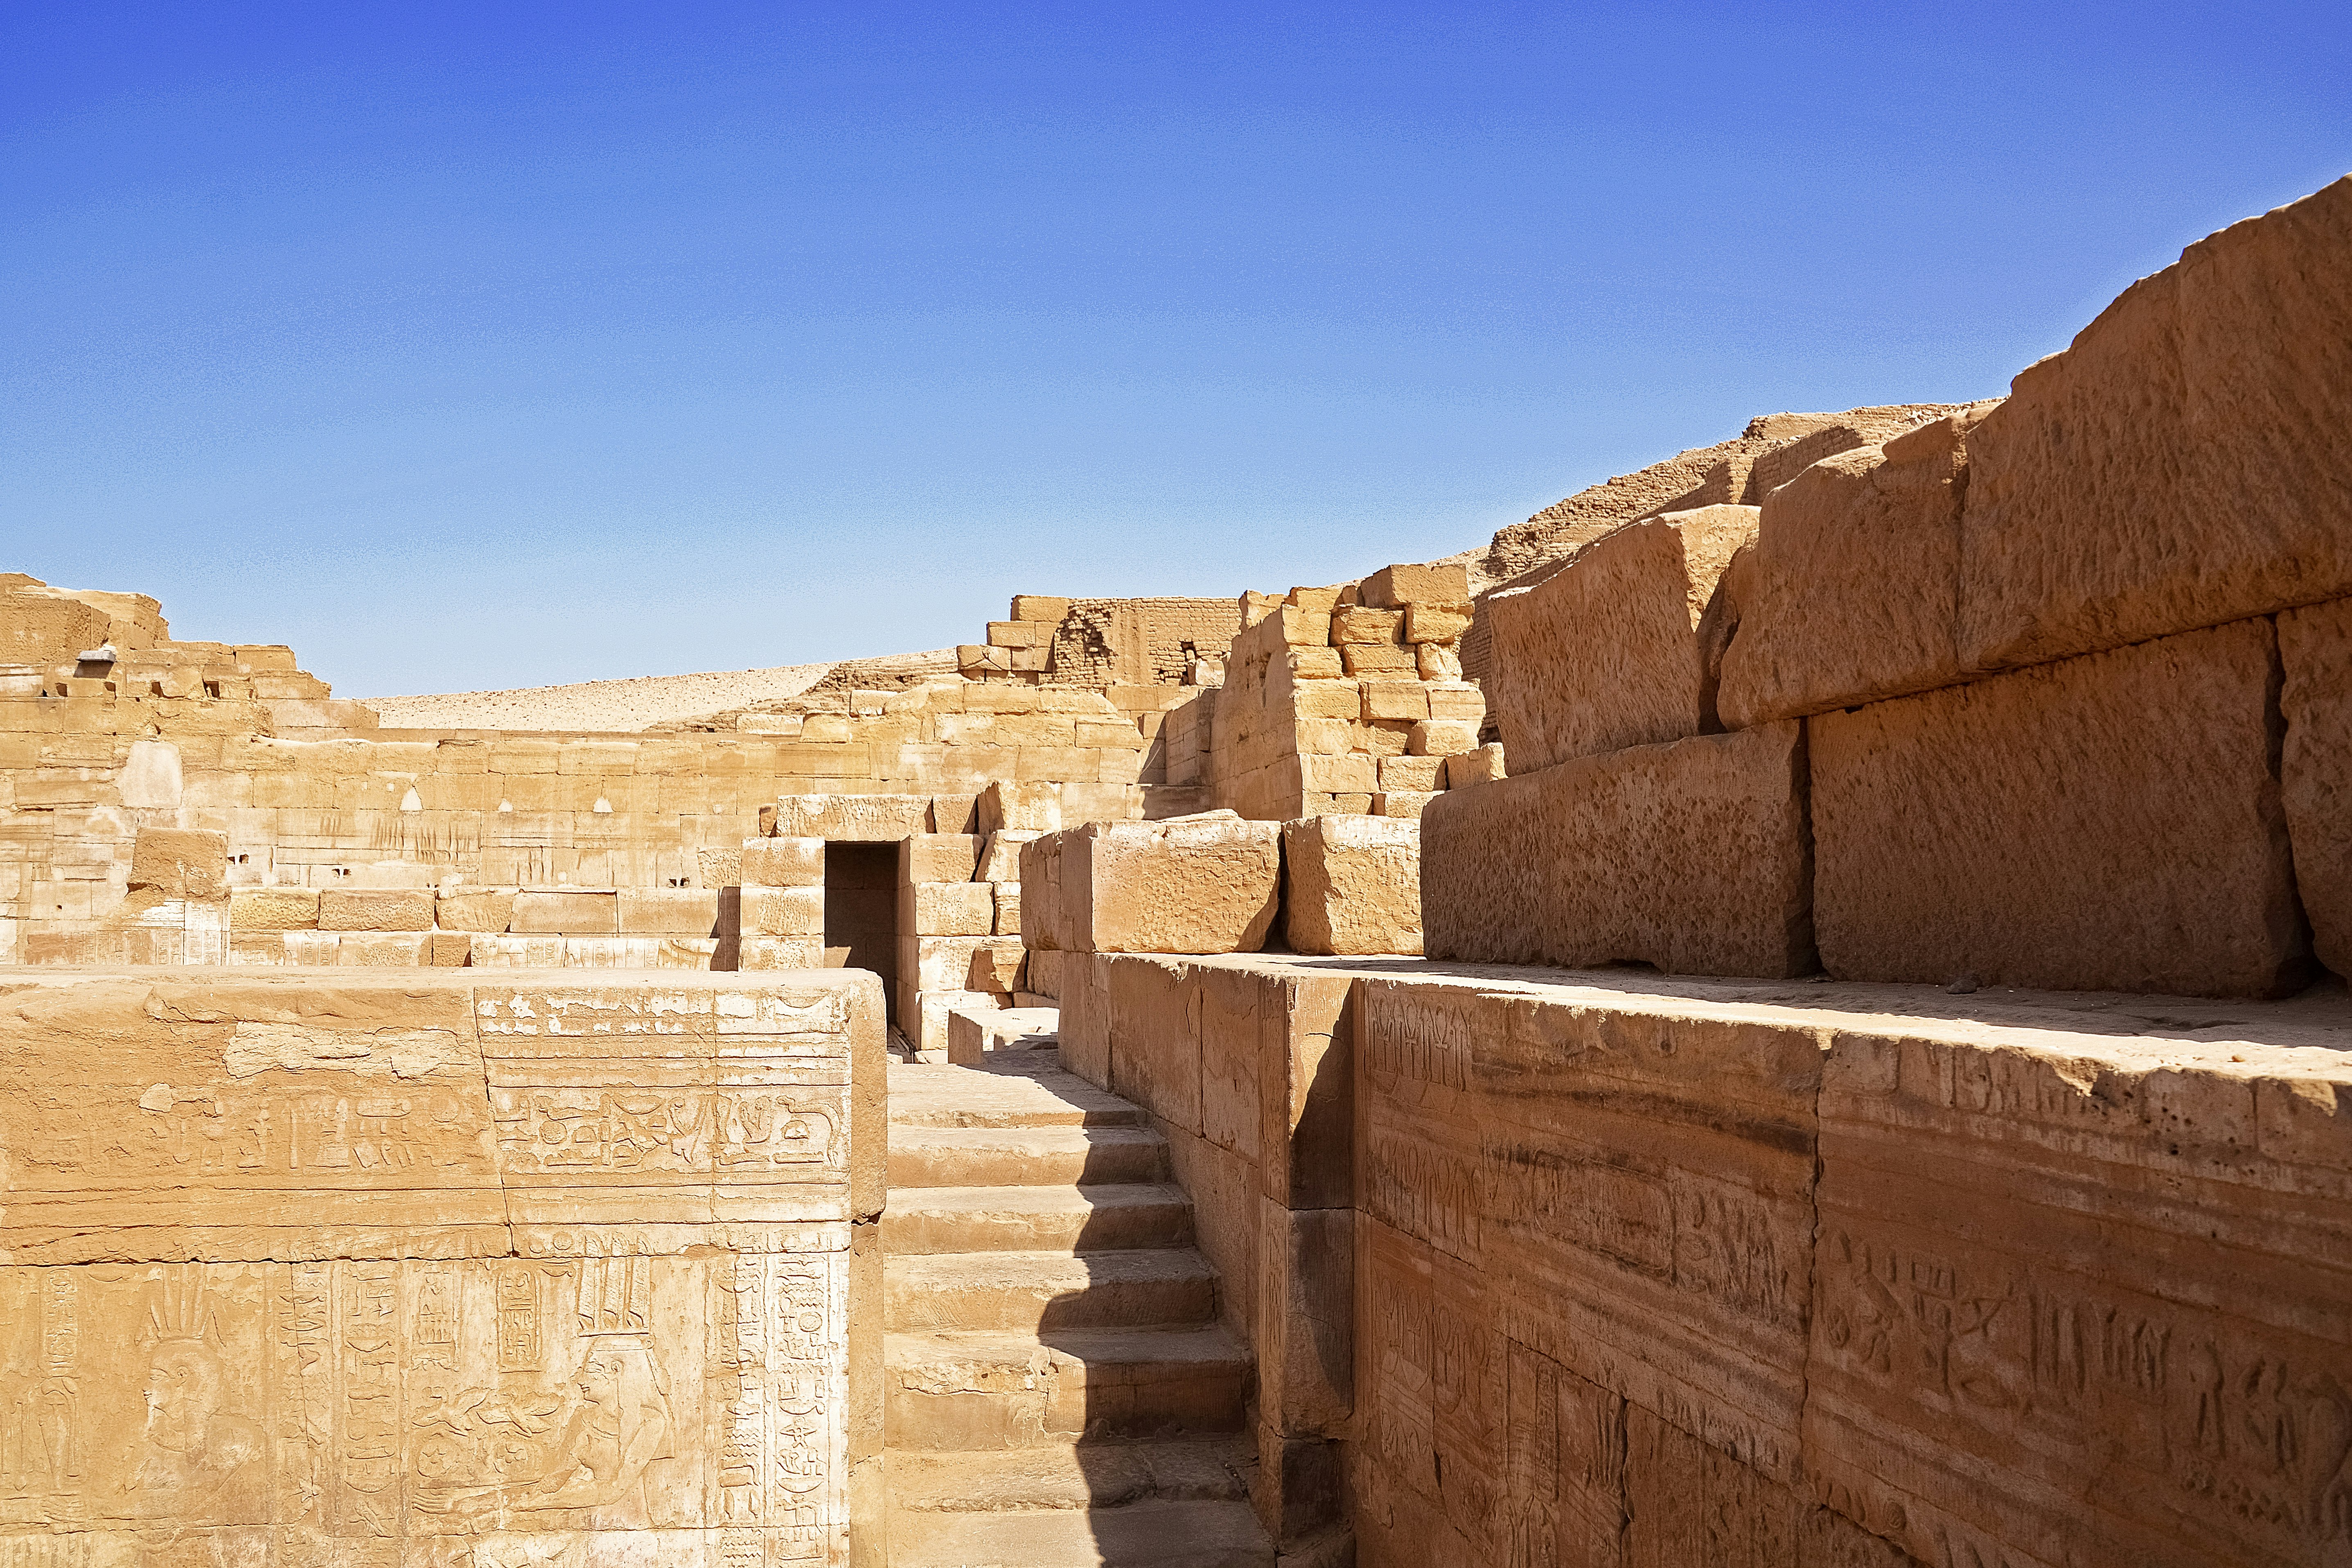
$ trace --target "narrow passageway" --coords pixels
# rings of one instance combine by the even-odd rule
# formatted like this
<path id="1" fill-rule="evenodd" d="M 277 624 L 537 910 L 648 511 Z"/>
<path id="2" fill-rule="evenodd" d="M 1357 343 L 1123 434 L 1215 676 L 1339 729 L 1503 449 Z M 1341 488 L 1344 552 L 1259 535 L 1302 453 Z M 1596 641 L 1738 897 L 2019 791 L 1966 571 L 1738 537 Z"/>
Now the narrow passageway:
<path id="1" fill-rule="evenodd" d="M 1054 1048 L 992 1053 L 983 1067 L 892 1063 L 890 1196 L 883 1228 L 887 1256 L 886 1418 L 892 1568 L 1270 1568 L 1276 1555 L 1248 1501 L 1255 1451 L 1245 1436 L 1252 1369 L 1247 1349 L 1216 1321 L 1218 1278 L 1193 1244 L 1192 1203 L 1170 1180 L 1165 1143 L 1137 1108 L 1062 1070 Z"/>

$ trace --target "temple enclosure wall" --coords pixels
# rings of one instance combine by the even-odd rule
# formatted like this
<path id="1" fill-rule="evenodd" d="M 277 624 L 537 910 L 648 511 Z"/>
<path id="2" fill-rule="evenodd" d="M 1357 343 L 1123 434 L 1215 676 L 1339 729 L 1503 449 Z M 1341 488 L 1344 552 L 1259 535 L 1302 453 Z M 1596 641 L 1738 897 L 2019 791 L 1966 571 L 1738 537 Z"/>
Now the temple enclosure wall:
<path id="1" fill-rule="evenodd" d="M 1360 1564 L 1484 1564 L 2104 1568 L 2352 1563 L 2352 1077 L 2341 992 L 2260 1014 L 2176 1000 L 2014 994 L 1965 1003 L 1931 989 L 1836 984 L 1779 987 L 1265 956 L 1192 959 L 1095 953 L 1065 969 L 1064 1061 L 1150 1110 L 1202 1215 L 1201 1232 L 1259 1362 L 1260 1507 L 1280 1545 L 1302 1552 L 1351 1521 Z"/>
<path id="2" fill-rule="evenodd" d="M 731 1563 L 880 1562 L 850 1531 L 879 1501 L 877 1216 L 884 1199 L 881 995 L 863 973 L 640 978 L 157 972 L 10 977 L 0 993 L 0 1163 L 8 1184 L 0 1220 L 1 1551 L 10 1562 L 102 1564 L 187 1562 L 377 1564 L 593 1561 Z"/>

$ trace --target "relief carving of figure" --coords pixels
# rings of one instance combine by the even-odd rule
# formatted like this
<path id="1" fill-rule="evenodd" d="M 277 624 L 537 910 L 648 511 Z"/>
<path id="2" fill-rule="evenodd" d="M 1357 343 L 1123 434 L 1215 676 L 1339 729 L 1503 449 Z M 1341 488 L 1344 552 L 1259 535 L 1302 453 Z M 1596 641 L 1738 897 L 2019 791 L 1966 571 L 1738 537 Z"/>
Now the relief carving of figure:
<path id="1" fill-rule="evenodd" d="M 666 1377 L 646 1338 L 635 1334 L 592 1337 L 574 1380 L 577 1400 L 553 1436 L 539 1447 L 545 1463 L 532 1466 L 511 1455 L 512 1477 L 501 1485 L 455 1489 L 436 1500 L 417 1499 L 420 1508 L 452 1513 L 478 1525 L 505 1514 L 577 1510 L 591 1510 L 590 1528 L 622 1529 L 648 1527 L 645 1484 L 648 1466 L 673 1456 L 675 1433 Z"/>
<path id="2" fill-rule="evenodd" d="M 167 1272 L 151 1303 L 145 1342 L 152 1351 L 143 1393 L 146 1409 L 134 1460 L 121 1483 L 133 1514 L 184 1521 L 217 1520 L 242 1522 L 265 1518 L 267 1469 L 264 1436 L 258 1426 L 226 1409 L 226 1365 L 212 1304 L 204 1289 L 199 1264 Z"/>

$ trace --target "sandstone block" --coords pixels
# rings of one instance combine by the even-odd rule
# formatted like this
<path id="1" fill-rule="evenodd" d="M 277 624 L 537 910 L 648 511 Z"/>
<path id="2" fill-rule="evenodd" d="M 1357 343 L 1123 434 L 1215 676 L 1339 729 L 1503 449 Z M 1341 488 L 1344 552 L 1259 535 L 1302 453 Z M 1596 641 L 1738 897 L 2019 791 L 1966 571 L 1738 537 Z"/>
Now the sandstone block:
<path id="1" fill-rule="evenodd" d="M 1723 722 L 1735 728 L 1928 689 L 1962 679 L 1957 649 L 1960 521 L 1968 435 L 1994 405 L 1984 403 L 1878 445 L 1862 447 L 1819 460 L 1763 499 L 1754 546 L 1742 568 L 1731 606 L 1736 630 L 1721 656 L 1717 705 Z"/>
<path id="2" fill-rule="evenodd" d="M 435 897 L 430 891 L 384 890 L 378 891 L 328 889 L 319 893 L 318 923 L 320 930 L 338 931 L 423 931 L 434 928 Z"/>
<path id="3" fill-rule="evenodd" d="M 1471 601 L 1466 567 L 1457 563 L 1433 563 L 1425 565 L 1398 564 L 1386 567 L 1366 578 L 1359 589 L 1360 602 L 1368 605 L 1399 609 L 1410 605 L 1467 611 Z"/>
<path id="4" fill-rule="evenodd" d="M 899 889 L 899 930 L 902 936 L 985 936 L 993 933 L 995 905 L 991 883 L 969 882 L 902 884 Z"/>
<path id="5" fill-rule="evenodd" d="M 1352 753 L 1341 755 L 1303 755 L 1285 761 L 1294 763 L 1303 789 L 1312 792 L 1370 792 L 1377 783 L 1376 760 L 1368 754 Z"/>
<path id="6" fill-rule="evenodd" d="M 617 897 L 611 891 L 528 889 L 516 894 L 509 930 L 521 934 L 608 935 L 617 933 Z M 322 926 L 326 916 L 326 895 L 322 895 Z"/>
<path id="7" fill-rule="evenodd" d="M 1286 666 L 1293 682 L 1311 680 L 1338 680 L 1345 675 L 1345 668 L 1340 652 L 1335 647 L 1293 648 L 1286 655 Z"/>
<path id="8" fill-rule="evenodd" d="M 1809 720 L 1812 740 L 1812 819 L 1816 845 L 1815 910 L 1824 965 L 1836 976 L 1947 983 L 1960 975 L 2012 986 L 2273 996 L 2301 984 L 2305 964 L 2279 783 L 2272 769 L 2273 628 L 2257 619 Z"/>
<path id="9" fill-rule="evenodd" d="M 435 923 L 437 929 L 448 931 L 496 934 L 509 931 L 516 892 L 509 889 L 458 891 L 437 897 L 435 902 Z"/>
<path id="10" fill-rule="evenodd" d="M 1317 954 L 1418 953 L 1422 951 L 1420 823 L 1383 816 L 1328 816 L 1283 824 L 1285 931 L 1292 951 Z"/>
<path id="11" fill-rule="evenodd" d="M 1431 717 L 1429 691 L 1420 682 L 1412 680 L 1370 680 L 1363 683 L 1364 718 L 1369 721 L 1390 720 L 1414 721 Z"/>
<path id="12" fill-rule="evenodd" d="M 994 909 L 994 934 L 1018 936 L 1021 931 L 1022 894 L 1019 883 L 995 883 L 990 885 L 993 888 Z"/>
<path id="13" fill-rule="evenodd" d="M 2286 726 L 2282 767 L 2282 798 L 2291 839 L 2298 894 L 2309 918 L 2316 956 L 2337 974 L 2352 973 L 2352 599 L 2282 615 L 2276 624 L 2284 675 L 2281 703 Z"/>
<path id="14" fill-rule="evenodd" d="M 891 842 L 928 830 L 931 801 L 928 795 L 786 795 L 778 799 L 777 832 L 782 838 L 814 837 L 830 841 Z M 845 721 L 841 741 L 849 740 Z"/>
<path id="15" fill-rule="evenodd" d="M 964 675 L 977 677 L 991 673 L 1008 673 L 1011 669 L 1011 650 L 987 644 L 980 645 L 958 645 L 956 651 L 958 669 Z"/>
<path id="16" fill-rule="evenodd" d="M 1447 756 L 1475 750 L 1478 745 L 1478 724 L 1465 720 L 1431 720 L 1414 723 L 1411 729 L 1408 747 L 1409 754 Z"/>
<path id="17" fill-rule="evenodd" d="M 1343 589 L 1336 586 L 1294 586 L 1285 597 L 1285 602 L 1295 607 L 1326 615 L 1333 613 L 1342 603 Z"/>
<path id="18" fill-rule="evenodd" d="M 1276 626 L 1276 640 L 1281 645 L 1292 647 L 1325 647 L 1332 643 L 1332 616 L 1283 605 L 1266 618 Z"/>
<path id="19" fill-rule="evenodd" d="M 470 966 L 472 937 L 469 933 L 436 931 L 428 937 L 423 958 L 425 966 L 443 968 L 461 968 Z"/>
<path id="20" fill-rule="evenodd" d="M 784 888 L 748 887 L 741 889 L 739 909 L 740 931 L 742 935 L 800 938 L 822 937 L 824 931 L 825 891 L 822 887 Z"/>
<path id="21" fill-rule="evenodd" d="M 1924 1562 L 1948 1562 L 1948 1543 L 1967 1543 L 1969 1560 L 2116 1564 L 2320 1563 L 2342 1551 L 2342 1516 L 2310 1500 L 2343 1495 L 2344 1387 L 2352 1351 L 2347 1216 L 2352 1186 L 2352 1084 L 2337 1049 L 1978 1026 L 1878 1026 L 1843 1031 L 1822 1077 L 1805 1454 L 1818 1492 Z M 1928 1260 L 1932 1282 L 1915 1291 L 1887 1285 Z M 2317 1454 L 2285 1433 L 2330 1432 Z"/>
<path id="22" fill-rule="evenodd" d="M 1430 957 L 1577 965 L 1643 961 L 1669 973 L 1789 976 L 1812 970 L 1811 878 L 1804 816 L 1805 763 L 1801 724 L 1789 721 L 1735 733 L 1628 749 L 1439 795 L 1423 812 L 1422 911 Z"/>
<path id="23" fill-rule="evenodd" d="M 919 990 L 905 994 L 911 1005 L 901 1005 L 900 1029 L 909 1047 L 918 1050 L 945 1053 L 949 1048 L 950 1019 L 957 1011 L 982 1012 L 1004 1009 L 1009 998 L 979 992 L 951 989 L 944 990 Z"/>
<path id="24" fill-rule="evenodd" d="M 1426 681 L 1454 681 L 1463 679 L 1464 670 L 1459 649 L 1450 644 L 1423 642 L 1415 646 L 1417 668 L 1421 679 Z"/>
<path id="25" fill-rule="evenodd" d="M 620 889 L 616 894 L 617 931 L 622 935 L 677 935 L 709 937 L 719 923 L 720 893 L 716 889 Z"/>
<path id="26" fill-rule="evenodd" d="M 740 886 L 782 888 L 822 887 L 824 880 L 824 838 L 814 837 L 767 837 L 746 839 L 741 847 L 737 881 Z M 705 879 L 706 889 L 720 886 Z"/>
<path id="27" fill-rule="evenodd" d="M 1378 779 L 1381 790 L 1432 793 L 1443 787 L 1442 779 L 1448 759 L 1441 757 L 1407 755 L 1381 758 L 1378 766 Z"/>
<path id="28" fill-rule="evenodd" d="M 1057 1042 L 1058 1015 L 1055 1009 L 1021 1007 L 990 1008 L 954 1007 L 949 1013 L 947 1053 L 950 1062 L 959 1065 L 979 1065 L 989 1053 L 1000 1050 L 1021 1050 L 1052 1047 Z"/>
<path id="29" fill-rule="evenodd" d="M 167 898 L 210 901 L 227 898 L 227 837 L 225 833 L 199 830 L 141 827 L 134 837 L 129 879 L 131 888 L 156 891 Z"/>
<path id="30" fill-rule="evenodd" d="M 807 971 L 825 968 L 823 940 L 818 936 L 784 936 L 747 934 L 740 937 L 736 967 L 742 971 Z"/>
<path id="31" fill-rule="evenodd" d="M 1037 891 L 1028 878 L 1033 855 L 1054 858 L 1055 946 L 1067 951 L 1165 952 L 1231 952 L 1262 947 L 1276 911 L 1280 861 L 1279 824 L 1245 821 L 1226 811 L 1158 822 L 1096 823 L 1042 838 L 1024 851 L 1024 905 Z"/>
<path id="32" fill-rule="evenodd" d="M 1322 719 L 1352 722 L 1363 716 L 1361 689 L 1352 680 L 1316 680 L 1300 684 L 1293 689 L 1293 710 L 1299 720 Z"/>
<path id="33" fill-rule="evenodd" d="M 2352 434 L 2340 416 L 2352 392 L 2352 178 L 2346 178 L 2305 199 L 2227 228 L 2187 248 L 2179 262 L 2131 286 L 2062 352 L 2016 376 L 2010 397 L 1970 435 L 1969 481 L 1961 530 L 1959 661 L 1979 669 L 2050 660 L 2352 594 Z"/>
<path id="34" fill-rule="evenodd" d="M 1465 721 L 1476 724 L 1484 720 L 1486 710 L 1484 695 L 1475 684 L 1460 681 L 1429 684 L 1425 687 L 1430 706 L 1430 718 Z"/>
<path id="35" fill-rule="evenodd" d="M 1419 669 L 1417 656 L 1411 647 L 1394 645 L 1349 644 L 1339 648 L 1344 673 L 1350 677 L 1367 679 L 1411 679 L 1417 677 Z"/>
<path id="36" fill-rule="evenodd" d="M 1370 796 L 1369 814 L 1375 817 L 1417 821 L 1438 792 L 1429 791 L 1384 790 Z"/>
<path id="37" fill-rule="evenodd" d="M 1034 647 L 1043 643 L 1051 644 L 1051 628 L 1042 624 L 1018 621 L 988 623 L 988 641 L 991 646 L 1009 649 L 1022 649 Z"/>
<path id="38" fill-rule="evenodd" d="M 1466 632 L 1471 623 L 1471 616 L 1465 610 L 1416 604 L 1407 606 L 1402 631 L 1404 642 L 1416 645 L 1454 643 Z"/>
<path id="39" fill-rule="evenodd" d="M 695 854 L 698 885 L 709 889 L 725 889 L 740 885 L 743 879 L 741 850 L 736 848 L 698 848 Z"/>
<path id="40" fill-rule="evenodd" d="M 473 967 L 535 969 L 565 967 L 564 939 L 560 935 L 541 934 L 515 935 L 472 933 L 471 960 Z"/>
<path id="41" fill-rule="evenodd" d="M 1673 513 L 1621 527 L 1587 548 L 1572 563 L 1524 594 L 1495 596 L 1486 606 L 1494 624 L 1492 665 L 1498 678 L 1491 696 L 1502 740 L 1522 771 L 1532 773 L 1575 757 L 1689 737 L 1717 727 L 1706 645 L 1719 583 L 1735 552 L 1755 536 L 1757 508 L 1722 505 Z"/>
<path id="42" fill-rule="evenodd" d="M 270 932 L 317 928 L 319 894 L 304 888 L 237 888 L 229 890 L 231 932 Z"/>
<path id="43" fill-rule="evenodd" d="M 1049 783 L 1013 783 L 1000 781 L 990 784 L 979 797 L 977 811 L 979 831 L 983 837 L 1007 828 L 1039 833 L 1055 831 L 1063 826 L 1059 786 Z"/>
<path id="44" fill-rule="evenodd" d="M 1461 788 L 1506 777 L 1505 751 L 1500 742 L 1492 742 L 1471 751 L 1451 754 L 1444 759 L 1444 788 Z"/>
<path id="45" fill-rule="evenodd" d="M 375 968 L 415 968 L 427 965 L 431 933 L 423 931 L 389 931 L 368 930 L 340 932 L 335 961 L 338 965 Z"/>
<path id="46" fill-rule="evenodd" d="M 984 839 L 976 835 L 925 834 L 911 835 L 900 846 L 899 878 L 902 882 L 941 883 L 971 881 Z"/>
<path id="47" fill-rule="evenodd" d="M 1023 847 L 1039 836 L 1034 830 L 1008 829 L 991 834 L 986 837 L 974 879 L 998 883 L 1019 883 L 1021 879 L 1021 855 Z"/>
<path id="48" fill-rule="evenodd" d="M 1025 972 L 1026 982 L 1031 992 L 1050 998 L 1058 998 L 1061 988 L 1061 976 L 1064 955 L 1056 949 L 1026 949 Z"/>
<path id="49" fill-rule="evenodd" d="M 1332 616 L 1330 639 L 1334 645 L 1391 645 L 1402 642 L 1405 617 L 1402 611 L 1360 606 L 1340 608 Z"/>
<path id="50" fill-rule="evenodd" d="M 1044 623 L 1058 623 L 1069 614 L 1073 601 L 1066 597 L 1016 594 L 1011 600 L 1011 614 L 1013 620 Z"/>

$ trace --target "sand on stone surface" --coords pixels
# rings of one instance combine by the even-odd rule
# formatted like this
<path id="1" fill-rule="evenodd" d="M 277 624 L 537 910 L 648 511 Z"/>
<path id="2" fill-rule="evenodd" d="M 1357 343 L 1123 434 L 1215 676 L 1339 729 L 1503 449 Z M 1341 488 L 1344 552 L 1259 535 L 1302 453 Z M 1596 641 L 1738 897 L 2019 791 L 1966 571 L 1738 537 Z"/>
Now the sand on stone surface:
<path id="1" fill-rule="evenodd" d="M 625 731 L 799 695 L 837 667 L 834 661 L 766 668 L 624 679 L 536 688 L 362 699 L 385 728 L 457 730 L 474 729 Z"/>

